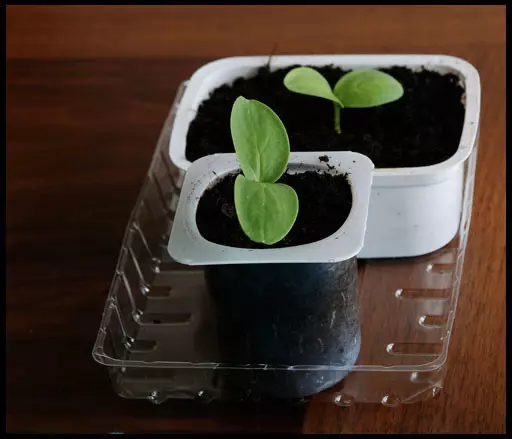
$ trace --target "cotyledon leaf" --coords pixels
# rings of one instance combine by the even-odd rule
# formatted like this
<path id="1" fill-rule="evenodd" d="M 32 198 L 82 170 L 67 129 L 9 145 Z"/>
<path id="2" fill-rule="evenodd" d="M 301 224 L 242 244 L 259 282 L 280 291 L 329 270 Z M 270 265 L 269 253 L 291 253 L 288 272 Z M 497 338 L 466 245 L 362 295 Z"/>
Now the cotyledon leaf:
<path id="1" fill-rule="evenodd" d="M 308 67 L 298 67 L 288 72 L 284 79 L 284 85 L 291 91 L 298 93 L 322 98 L 330 100 L 343 107 L 343 103 L 339 99 L 333 92 L 327 80 L 319 72 L 312 68 Z"/>
<path id="2" fill-rule="evenodd" d="M 252 181 L 242 175 L 238 175 L 235 181 L 235 206 L 238 219 L 243 231 L 252 241 L 269 245 L 275 244 L 285 237 L 292 228 L 298 213 L 298 198 L 294 189 L 287 185 L 278 183 L 265 183 Z"/>
<path id="3" fill-rule="evenodd" d="M 240 95 L 236 100 L 232 108 L 230 123 L 231 133 L 236 153 L 242 170 L 247 179 L 254 181 L 272 183 L 278 180 L 286 169 L 290 154 L 290 147 L 287 132 L 279 117 L 267 106 L 259 101 L 246 99 Z"/>
<path id="4" fill-rule="evenodd" d="M 390 75 L 377 70 L 355 70 L 342 76 L 336 84 L 334 88 L 334 93 L 345 107 L 354 108 L 365 108 L 379 106 L 396 100 L 403 96 L 404 91 L 402 85 L 394 78 Z"/>

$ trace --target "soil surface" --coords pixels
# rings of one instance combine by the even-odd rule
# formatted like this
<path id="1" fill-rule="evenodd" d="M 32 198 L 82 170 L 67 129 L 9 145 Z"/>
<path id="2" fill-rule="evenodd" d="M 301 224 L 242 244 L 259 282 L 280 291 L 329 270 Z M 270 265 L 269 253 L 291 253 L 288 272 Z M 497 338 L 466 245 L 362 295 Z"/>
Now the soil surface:
<path id="1" fill-rule="evenodd" d="M 230 174 L 222 178 L 212 187 L 205 191 L 199 202 L 196 218 L 197 225 L 200 233 L 205 239 L 218 244 L 241 248 L 278 248 L 294 246 L 311 243 L 325 238 L 336 232 L 345 222 L 350 212 L 352 204 L 352 193 L 347 174 L 334 175 L 327 173 L 309 171 L 297 174 L 285 173 L 278 182 L 289 185 L 296 191 L 299 201 L 299 212 L 294 225 L 288 235 L 281 241 L 271 246 L 253 242 L 244 234 L 237 218 L 234 203 L 234 182 L 238 173 Z"/>
<path id="2" fill-rule="evenodd" d="M 442 75 L 438 73 L 424 70 L 415 72 L 403 67 L 394 67 L 381 70 L 394 76 L 404 87 L 404 96 L 397 101 L 373 108 L 363 109 L 341 109 L 341 135 L 334 132 L 334 113 L 332 101 L 291 92 L 283 86 L 283 78 L 292 67 L 271 71 L 266 67 L 259 68 L 253 78 L 239 78 L 229 85 L 224 85 L 214 90 L 208 99 L 201 104 L 187 134 L 186 158 L 191 161 L 213 153 L 234 152 L 230 131 L 230 116 L 232 105 L 238 96 L 261 101 L 273 109 L 283 122 L 287 130 L 292 151 L 355 151 L 368 156 L 378 168 L 427 166 L 445 161 L 457 151 L 462 131 L 465 110 L 462 101 L 464 91 L 457 76 L 452 74 Z M 332 87 L 346 71 L 334 66 L 315 67 L 326 78 Z"/>

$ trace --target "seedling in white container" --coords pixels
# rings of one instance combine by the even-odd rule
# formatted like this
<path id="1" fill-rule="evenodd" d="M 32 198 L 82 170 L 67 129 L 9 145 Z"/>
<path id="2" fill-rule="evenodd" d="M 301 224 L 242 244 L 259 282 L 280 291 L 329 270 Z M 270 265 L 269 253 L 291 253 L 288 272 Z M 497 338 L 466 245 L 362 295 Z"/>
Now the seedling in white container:
<path id="1" fill-rule="evenodd" d="M 340 121 L 340 108 L 371 108 L 395 101 L 403 96 L 404 91 L 401 84 L 389 74 L 376 70 L 355 70 L 342 76 L 332 89 L 326 79 L 316 70 L 310 67 L 298 67 L 288 72 L 284 79 L 284 85 L 291 91 L 298 93 L 328 99 L 334 103 L 334 127 L 336 132 L 341 134 Z"/>
<path id="2" fill-rule="evenodd" d="M 273 57 L 271 70 L 266 56 L 229 57 L 206 64 L 193 74 L 178 106 L 169 146 L 171 160 L 185 172 L 196 159 L 212 154 L 233 152 L 233 146 L 230 140 L 229 121 L 232 103 L 241 95 L 264 102 L 277 113 L 286 125 L 292 152 L 309 151 L 325 154 L 348 150 L 365 154 L 375 164 L 365 245 L 357 257 L 361 258 L 418 256 L 437 250 L 450 242 L 459 230 L 463 199 L 464 163 L 477 144 L 480 113 L 480 82 L 477 70 L 463 59 L 444 55 L 330 55 L 280 55 Z M 298 66 L 311 66 L 328 79 L 330 92 L 334 94 L 335 83 L 352 71 L 377 70 L 391 75 L 400 82 L 404 91 L 402 98 L 376 107 L 362 108 L 345 107 L 340 113 L 340 134 L 333 129 L 333 104 L 332 99 L 321 99 L 292 93 L 283 86 L 284 76 Z"/>

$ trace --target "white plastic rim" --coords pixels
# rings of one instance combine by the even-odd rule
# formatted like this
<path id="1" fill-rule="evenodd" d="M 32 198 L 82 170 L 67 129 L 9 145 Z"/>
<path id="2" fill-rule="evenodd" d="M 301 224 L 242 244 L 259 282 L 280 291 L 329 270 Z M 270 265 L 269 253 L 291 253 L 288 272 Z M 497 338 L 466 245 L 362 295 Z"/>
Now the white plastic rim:
<path id="1" fill-rule="evenodd" d="M 204 191 L 222 177 L 240 169 L 236 154 L 215 154 L 201 158 L 193 163 L 186 172 L 168 245 L 168 252 L 175 261 L 188 265 L 254 264 L 261 263 L 315 263 L 343 261 L 356 256 L 363 247 L 374 166 L 370 159 L 360 153 L 346 152 L 298 152 L 291 154 L 288 168 L 290 173 L 298 173 L 310 170 L 318 170 L 333 174 L 340 173 L 347 173 L 351 185 L 352 195 L 352 208 L 344 224 L 331 236 L 313 243 L 284 248 L 252 249 L 237 248 L 213 243 L 202 237 L 196 224 L 196 214 L 199 201 Z M 329 156 L 329 167 L 318 158 L 325 155 Z M 301 207 L 299 198 L 299 210 Z"/>
<path id="2" fill-rule="evenodd" d="M 321 66 L 331 64 L 348 70 L 367 68 L 385 68 L 393 66 L 401 66 L 413 69 L 424 69 L 447 73 L 454 73 L 459 77 L 465 89 L 465 118 L 461 138 L 457 152 L 443 163 L 420 167 L 375 169 L 375 178 L 380 186 L 400 186 L 432 184 L 447 178 L 444 171 L 449 171 L 467 159 L 476 141 L 480 110 L 481 89 L 479 74 L 471 64 L 460 58 L 444 55 L 415 54 L 407 55 L 391 55 L 289 55 L 273 56 L 271 60 L 271 69 L 278 69 L 293 65 L 306 65 Z M 237 78 L 253 75 L 257 68 L 268 64 L 269 56 L 226 57 L 209 63 L 201 67 L 192 75 L 177 111 L 169 146 L 170 156 L 173 163 L 183 170 L 187 170 L 191 163 L 185 156 L 187 131 L 201 102 L 207 99 L 212 91 L 223 84 L 230 84 Z M 414 182 L 409 178 L 405 176 L 414 176 Z"/>

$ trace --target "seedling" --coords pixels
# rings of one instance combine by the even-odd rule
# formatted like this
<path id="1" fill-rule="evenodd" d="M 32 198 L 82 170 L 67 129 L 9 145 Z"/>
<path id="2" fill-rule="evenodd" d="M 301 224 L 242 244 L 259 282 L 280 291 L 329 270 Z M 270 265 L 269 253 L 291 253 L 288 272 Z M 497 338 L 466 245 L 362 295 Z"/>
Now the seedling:
<path id="1" fill-rule="evenodd" d="M 332 89 L 322 74 L 310 67 L 298 67 L 288 72 L 284 79 L 284 85 L 292 92 L 324 98 L 332 101 L 334 106 L 334 125 L 336 133 L 341 133 L 340 122 L 340 108 L 366 108 L 379 106 L 399 99 L 404 93 L 402 85 L 390 75 L 377 70 L 354 70 L 342 76 Z"/>
<path id="2" fill-rule="evenodd" d="M 272 245 L 283 239 L 290 232 L 298 213 L 298 198 L 294 189 L 287 185 L 276 182 L 286 170 L 290 154 L 290 147 L 286 130 L 281 120 L 268 106 L 256 100 L 248 100 L 243 97 L 238 97 L 232 108 L 230 123 L 231 133 L 235 149 L 243 174 L 237 176 L 234 187 L 235 210 L 243 232 L 254 242 Z"/>

